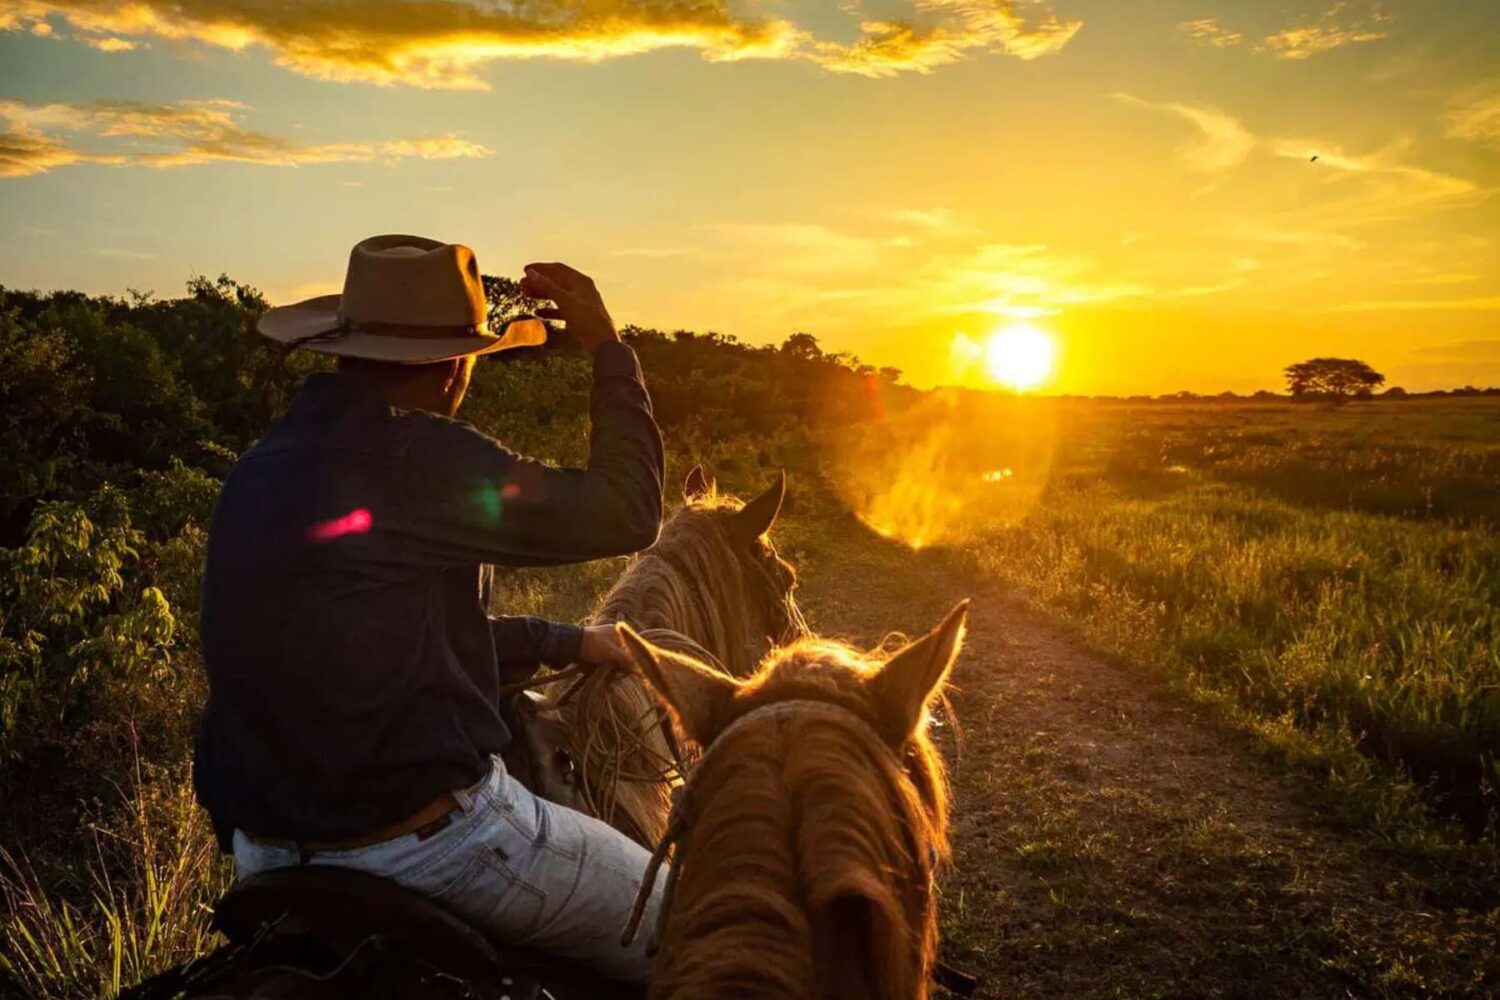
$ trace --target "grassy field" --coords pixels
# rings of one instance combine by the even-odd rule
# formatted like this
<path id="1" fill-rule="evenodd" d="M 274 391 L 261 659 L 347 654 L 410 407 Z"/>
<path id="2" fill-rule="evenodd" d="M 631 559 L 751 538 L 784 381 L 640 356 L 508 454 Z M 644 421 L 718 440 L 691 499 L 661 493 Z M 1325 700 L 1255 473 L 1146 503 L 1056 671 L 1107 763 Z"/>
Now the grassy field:
<path id="1" fill-rule="evenodd" d="M 1284 750 L 1330 769 L 1330 783 L 1364 813 L 1396 808 L 1392 798 L 1361 799 L 1392 775 L 1406 775 L 1442 814 L 1456 818 L 1470 836 L 1493 835 L 1500 784 L 1500 522 L 1500 400 L 1477 398 L 1349 405 L 1099 404 L 971 400 L 933 409 L 900 431 L 898 448 L 855 447 L 846 493 L 868 522 L 887 535 L 953 550 L 974 573 L 1011 584 L 1035 606 L 1071 624 L 1094 646 L 1224 704 Z"/>
<path id="2" fill-rule="evenodd" d="M 1493 941 L 1500 882 L 1494 872 L 1500 721 L 1500 400 L 1458 398 L 1349 404 L 1085 402 L 907 390 L 850 361 L 642 330 L 636 335 L 669 446 L 669 480 L 703 460 L 731 490 L 758 492 L 779 467 L 792 473 L 792 493 L 777 535 L 813 581 L 814 623 L 871 642 L 883 628 L 917 628 L 901 578 L 931 599 L 941 578 L 955 596 L 994 589 L 1072 634 L 1046 642 L 1076 673 L 1081 725 L 1128 696 L 1146 704 L 1175 690 L 1209 706 L 1216 725 L 1250 733 L 1278 772 L 1313 776 L 1317 798 L 1345 819 L 1340 837 L 1393 847 L 1436 862 L 1428 875 L 1403 874 L 1403 923 L 1338 921 L 1311 951 L 1279 932 L 1261 940 L 1266 957 L 1292 947 L 1306 968 L 1348 967 L 1357 980 L 1482 994 L 1490 980 L 1464 976 L 1466 958 Z M 246 333 L 263 302 L 228 279 L 196 283 L 182 300 L 130 302 L 0 293 L 0 380 L 9 401 L 0 436 L 0 653 L 0 993 L 67 999 L 99 996 L 204 946 L 207 908 L 229 876 L 186 786 L 190 736 L 204 692 L 195 623 L 205 524 L 226 467 L 283 406 L 311 365 L 266 349 Z M 1168 831 L 1157 802 L 1132 831 L 1111 821 L 1118 788 L 1077 765 L 1090 742 L 1059 748 L 1042 739 L 1051 724 L 1009 704 L 1002 674 L 962 695 L 989 770 L 960 774 L 961 808 L 977 818 L 1003 816 L 1018 832 L 1006 848 L 1025 864 L 999 879 L 985 863 L 956 875 L 965 908 L 944 918 L 968 954 L 1017 962 L 1067 943 L 1039 932 L 995 930 L 1039 869 L 1028 928 L 1065 918 L 1075 954 L 1119 919 L 1127 871 L 1170 851 L 1173 885 L 1200 869 L 1301 882 L 1300 841 L 1263 828 L 1232 858 L 1211 843 L 1236 814 L 1178 810 Z M 520 449 L 560 463 L 579 460 L 586 440 L 587 362 L 566 355 L 482 367 L 467 415 Z M 585 567 L 505 574 L 497 610 L 579 618 L 621 569 L 613 560 Z M 1192 994 L 1196 980 L 1152 964 L 1170 949 L 1166 923 L 1115 962 L 1142 980 L 1128 995 Z M 1453 915 L 1443 969 L 1421 978 L 1420 900 L 1445 899 Z M 1107 653 L 1130 683 L 1092 689 L 1078 649 Z M 1089 901 L 1060 910 L 1057 859 L 1093 844 L 1067 884 Z M 1373 879 L 1380 865 L 1351 847 L 1329 884 Z M 1240 919 L 1234 891 L 1213 895 L 1212 925 L 1228 934 Z M 1164 905 L 1178 923 L 1209 915 L 1202 894 Z M 1396 905 L 1346 890 L 1329 896 L 1334 911 Z M 986 858 L 987 820 L 969 828 L 959 858 Z M 1387 943 L 1386 959 L 1355 958 L 1366 925 Z M 1175 771 L 1187 737 L 1162 742 L 1151 761 Z M 870 569 L 841 572 L 856 545 Z M 861 590 L 867 576 L 892 583 L 888 593 Z M 1277 900 L 1285 886 L 1247 888 Z M 1065 992 L 1075 980 L 1039 974 Z"/>

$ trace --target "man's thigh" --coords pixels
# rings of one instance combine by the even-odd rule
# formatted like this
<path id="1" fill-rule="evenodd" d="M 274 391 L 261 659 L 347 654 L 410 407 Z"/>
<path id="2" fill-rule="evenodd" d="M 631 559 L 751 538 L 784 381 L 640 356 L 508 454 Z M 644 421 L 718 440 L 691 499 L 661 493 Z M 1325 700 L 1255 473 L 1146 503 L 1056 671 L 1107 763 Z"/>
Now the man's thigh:
<path id="1" fill-rule="evenodd" d="M 649 862 L 650 853 L 605 823 L 535 796 L 502 773 L 503 780 L 488 784 L 474 799 L 487 831 L 467 846 L 463 871 L 436 893 L 443 902 L 505 941 L 576 959 L 598 972 L 624 979 L 644 982 L 649 965 L 644 953 L 644 932 L 627 948 L 618 943 Z M 654 920 L 660 885 L 645 919 Z"/>
<path id="2" fill-rule="evenodd" d="M 526 946 L 573 959 L 599 973 L 632 981 L 645 981 L 649 967 L 643 945 L 655 917 L 665 873 L 659 881 L 638 937 L 627 949 L 618 943 L 650 858 L 647 851 L 605 823 L 537 797 L 509 777 L 498 760 L 488 778 L 475 789 L 459 795 L 462 807 L 448 827 L 424 841 L 412 835 L 372 847 L 314 854 L 310 863 L 344 866 L 383 876 L 438 900 L 503 943 Z M 298 863 L 297 852 L 259 845 L 237 832 L 235 846 L 241 875 Z"/>

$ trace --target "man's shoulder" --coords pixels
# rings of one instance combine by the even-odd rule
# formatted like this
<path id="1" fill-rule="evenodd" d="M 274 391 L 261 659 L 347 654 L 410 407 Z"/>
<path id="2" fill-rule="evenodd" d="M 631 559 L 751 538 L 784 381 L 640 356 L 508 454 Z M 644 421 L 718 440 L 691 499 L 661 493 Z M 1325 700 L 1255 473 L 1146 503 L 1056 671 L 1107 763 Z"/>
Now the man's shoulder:
<path id="1" fill-rule="evenodd" d="M 467 421 L 419 409 L 406 410 L 392 407 L 390 418 L 412 434 L 438 438 L 461 440 L 481 439 L 486 441 L 493 440 L 473 424 Z"/>

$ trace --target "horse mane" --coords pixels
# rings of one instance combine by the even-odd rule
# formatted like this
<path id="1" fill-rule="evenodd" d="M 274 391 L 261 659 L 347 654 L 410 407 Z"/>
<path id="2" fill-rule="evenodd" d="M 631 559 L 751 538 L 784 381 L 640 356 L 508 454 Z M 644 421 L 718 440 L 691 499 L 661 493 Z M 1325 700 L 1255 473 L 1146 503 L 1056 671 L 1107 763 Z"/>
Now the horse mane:
<path id="1" fill-rule="evenodd" d="M 688 826 L 651 996 L 681 998 L 721 995 L 772 997 L 857 997 L 890 1000 L 925 998 L 938 944 L 934 880 L 936 866 L 948 857 L 948 796 L 944 767 L 923 725 L 895 752 L 875 732 L 876 712 L 860 682 L 884 660 L 826 640 L 803 640 L 776 652 L 735 701 L 734 718 L 788 700 L 825 702 L 846 710 L 838 714 L 772 713 L 726 729 L 687 787 Z"/>
<path id="2" fill-rule="evenodd" d="M 713 654 L 725 671 L 736 677 L 749 677 L 771 645 L 790 636 L 769 634 L 768 624 L 780 632 L 790 629 L 791 637 L 806 635 L 809 630 L 789 592 L 795 584 L 795 571 L 778 557 L 767 539 L 758 540 L 763 549 L 759 554 L 732 535 L 731 518 L 742 506 L 738 499 L 714 490 L 679 507 L 665 520 L 658 544 L 637 556 L 604 598 L 590 622 L 627 622 L 639 631 L 660 628 L 682 633 Z M 782 579 L 774 579 L 772 573 L 785 573 Z"/>
<path id="3" fill-rule="evenodd" d="M 796 576 L 765 537 L 750 543 L 733 535 L 731 518 L 743 506 L 735 497 L 713 490 L 684 504 L 668 515 L 656 545 L 635 557 L 589 618 L 590 623 L 626 622 L 659 643 L 717 661 L 725 671 L 744 677 L 753 672 L 762 655 L 776 642 L 807 634 L 807 627 L 791 593 Z M 588 806 L 598 816 L 650 847 L 665 833 L 673 786 L 680 783 L 676 753 L 658 704 L 635 675 L 598 671 L 586 677 L 560 707 L 573 740 Z"/>

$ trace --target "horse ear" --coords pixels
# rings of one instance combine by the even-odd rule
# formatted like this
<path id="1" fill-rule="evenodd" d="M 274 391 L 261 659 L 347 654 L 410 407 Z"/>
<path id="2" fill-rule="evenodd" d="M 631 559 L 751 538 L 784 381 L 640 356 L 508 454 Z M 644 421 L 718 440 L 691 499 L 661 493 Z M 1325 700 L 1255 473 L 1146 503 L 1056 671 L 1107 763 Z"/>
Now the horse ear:
<path id="1" fill-rule="evenodd" d="M 879 672 L 870 677 L 866 682 L 876 701 L 883 724 L 884 734 L 893 745 L 898 745 L 911 736 L 923 719 L 928 705 L 939 690 L 962 646 L 966 629 L 969 601 L 965 600 L 955 607 L 932 632 L 896 652 Z"/>
<path id="2" fill-rule="evenodd" d="M 695 659 L 651 644 L 623 622 L 616 627 L 644 679 L 676 717 L 683 731 L 694 741 L 706 746 L 718 732 L 719 725 L 732 698 L 741 685 L 739 681 Z"/>
<path id="3" fill-rule="evenodd" d="M 699 497 L 705 496 L 714 490 L 714 480 L 707 475 L 700 464 L 694 466 L 685 479 L 682 490 L 684 499 L 690 501 Z"/>
<path id="4" fill-rule="evenodd" d="M 746 504 L 742 510 L 733 515 L 732 523 L 736 532 L 739 536 L 748 540 L 757 539 L 769 531 L 777 516 L 784 500 L 786 488 L 786 476 L 783 470 L 770 488 Z"/>

